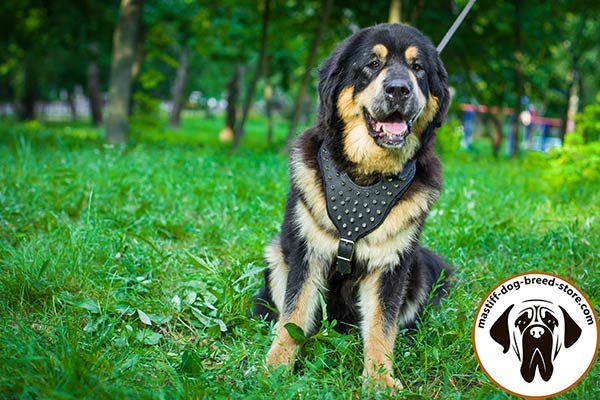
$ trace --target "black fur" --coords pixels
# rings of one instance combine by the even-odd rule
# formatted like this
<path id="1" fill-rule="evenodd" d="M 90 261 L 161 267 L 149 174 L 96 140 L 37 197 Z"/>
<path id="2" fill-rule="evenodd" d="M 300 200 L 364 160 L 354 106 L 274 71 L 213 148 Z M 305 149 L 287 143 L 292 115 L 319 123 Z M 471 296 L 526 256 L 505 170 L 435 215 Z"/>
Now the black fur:
<path id="1" fill-rule="evenodd" d="M 432 151 L 436 128 L 440 126 L 446 115 L 449 99 L 446 70 L 431 42 L 416 29 L 400 24 L 384 24 L 362 30 L 343 41 L 319 67 L 319 104 L 316 124 L 302 133 L 295 143 L 290 164 L 292 175 L 281 232 L 271 248 L 280 251 L 288 271 L 283 310 L 278 310 L 270 283 L 273 265 L 265 272 L 265 285 L 257 296 L 254 313 L 268 320 L 290 315 L 297 309 L 299 296 L 313 268 L 320 268 L 326 292 L 327 307 L 330 318 L 338 320 L 342 329 L 359 324 L 362 318 L 358 305 L 358 292 L 361 282 L 373 272 L 369 261 L 354 260 L 351 274 L 343 277 L 335 271 L 335 253 L 330 254 L 325 265 L 313 266 L 308 260 L 310 254 L 324 250 L 311 247 L 320 245 L 301 234 L 302 221 L 298 221 L 297 206 L 302 203 L 314 216 L 321 203 L 317 204 L 313 192 L 295 182 L 293 176 L 300 163 L 308 171 L 316 172 L 315 185 L 323 191 L 317 156 L 321 144 L 327 140 L 335 162 L 340 170 L 346 170 L 353 179 L 361 184 L 368 184 L 382 177 L 377 171 L 367 176 L 361 175 L 359 166 L 349 159 L 344 146 L 344 130 L 346 122 L 340 115 L 337 105 L 340 94 L 345 88 L 354 87 L 354 95 L 358 94 L 375 79 L 376 73 L 365 73 L 362 68 L 376 43 L 383 44 L 389 51 L 384 68 L 406 71 L 410 68 L 404 59 L 404 52 L 410 45 L 417 48 L 424 73 L 411 71 L 417 76 L 418 89 L 426 96 L 436 96 L 438 107 L 422 131 L 411 133 L 420 135 L 420 145 L 413 154 L 417 163 L 415 180 L 396 207 L 409 206 L 425 193 L 439 193 L 441 189 L 441 167 L 439 159 Z M 451 274 L 451 269 L 442 258 L 419 245 L 419 238 L 426 216 L 425 211 L 404 221 L 415 233 L 407 246 L 393 250 L 398 256 L 399 264 L 385 266 L 379 281 L 378 300 L 382 310 L 384 331 L 389 331 L 400 321 L 406 326 L 412 325 L 429 297 L 436 303 L 444 290 L 434 294 L 430 293 L 443 271 L 446 277 Z M 325 236 L 339 238 L 338 233 L 332 225 L 315 220 Z"/>

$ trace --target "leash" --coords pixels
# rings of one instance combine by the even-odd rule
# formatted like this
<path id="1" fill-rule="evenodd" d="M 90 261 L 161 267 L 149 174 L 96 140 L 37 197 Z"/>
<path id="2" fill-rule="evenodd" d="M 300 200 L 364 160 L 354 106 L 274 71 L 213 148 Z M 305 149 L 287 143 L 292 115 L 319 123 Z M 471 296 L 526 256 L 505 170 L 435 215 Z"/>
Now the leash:
<path id="1" fill-rule="evenodd" d="M 468 13 L 474 4 L 476 0 L 469 0 L 469 1 L 457 18 L 453 24 L 443 38 L 437 47 L 438 53 L 441 53 L 446 46 L 449 41 L 465 18 Z"/>

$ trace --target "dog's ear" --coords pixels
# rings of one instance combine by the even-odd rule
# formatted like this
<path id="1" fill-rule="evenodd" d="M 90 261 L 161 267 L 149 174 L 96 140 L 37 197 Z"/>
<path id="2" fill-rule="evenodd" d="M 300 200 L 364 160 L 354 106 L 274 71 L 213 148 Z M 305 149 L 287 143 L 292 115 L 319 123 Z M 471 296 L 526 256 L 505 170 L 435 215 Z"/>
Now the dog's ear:
<path id="1" fill-rule="evenodd" d="M 321 64 L 319 68 L 319 78 L 318 87 L 319 99 L 318 112 L 320 116 L 320 120 L 325 121 L 327 126 L 332 126 L 336 113 L 336 100 L 339 92 L 340 76 L 342 69 L 340 59 L 344 43 L 342 43 Z"/>
<path id="2" fill-rule="evenodd" d="M 510 345 L 510 334 L 508 324 L 508 316 L 510 312 L 514 306 L 514 304 L 507 308 L 504 312 L 496 321 L 492 326 L 490 330 L 490 334 L 493 339 L 498 343 L 503 346 L 503 353 L 508 352 Z"/>
<path id="3" fill-rule="evenodd" d="M 576 322 L 574 321 L 563 307 L 559 306 L 561 310 L 564 317 L 565 323 L 564 331 L 565 333 L 564 343 L 566 348 L 568 348 L 574 344 L 579 338 L 581 334 L 582 330 Z"/>
<path id="4" fill-rule="evenodd" d="M 432 81 L 432 94 L 438 98 L 438 108 L 432 124 L 436 127 L 441 126 L 446 117 L 450 102 L 450 94 L 448 86 L 448 76 L 444 65 L 439 55 L 436 52 L 434 70 L 431 77 Z"/>

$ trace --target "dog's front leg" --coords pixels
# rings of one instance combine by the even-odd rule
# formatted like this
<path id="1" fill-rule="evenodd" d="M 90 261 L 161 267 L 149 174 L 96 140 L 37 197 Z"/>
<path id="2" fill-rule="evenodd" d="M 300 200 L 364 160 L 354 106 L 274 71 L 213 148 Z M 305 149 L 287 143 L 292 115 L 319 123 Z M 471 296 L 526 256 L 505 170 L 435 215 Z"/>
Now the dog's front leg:
<path id="1" fill-rule="evenodd" d="M 382 289 L 384 275 L 380 272 L 373 272 L 361 281 L 359 288 L 359 304 L 361 315 L 361 328 L 364 346 L 364 367 L 363 376 L 372 381 L 382 383 L 388 387 L 401 389 L 402 385 L 392 374 L 394 344 L 397 333 L 396 321 L 397 317 L 397 308 L 392 305 L 394 303 L 385 298 L 386 294 Z"/>
<path id="2" fill-rule="evenodd" d="M 299 345 L 293 339 L 284 325 L 293 323 L 302 329 L 306 336 L 313 327 L 319 304 L 318 288 L 323 286 L 323 279 L 320 273 L 307 262 L 303 262 L 289 268 L 285 298 L 284 309 L 275 327 L 276 334 L 266 358 L 267 365 L 275 366 L 284 365 L 289 367 L 293 366 Z"/>

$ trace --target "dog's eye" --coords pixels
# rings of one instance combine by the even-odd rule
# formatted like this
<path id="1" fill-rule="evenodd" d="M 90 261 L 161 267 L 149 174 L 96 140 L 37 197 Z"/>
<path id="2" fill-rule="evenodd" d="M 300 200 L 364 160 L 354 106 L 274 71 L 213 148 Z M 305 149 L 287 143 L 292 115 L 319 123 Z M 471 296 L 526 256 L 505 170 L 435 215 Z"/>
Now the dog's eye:
<path id="1" fill-rule="evenodd" d="M 416 62 L 414 64 L 413 62 L 412 69 L 415 71 L 419 71 L 423 70 L 423 69 L 422 65 Z"/>
<path id="2" fill-rule="evenodd" d="M 367 65 L 367 67 L 374 70 L 374 69 L 378 69 L 380 66 L 380 61 L 378 60 L 371 60 Z"/>

